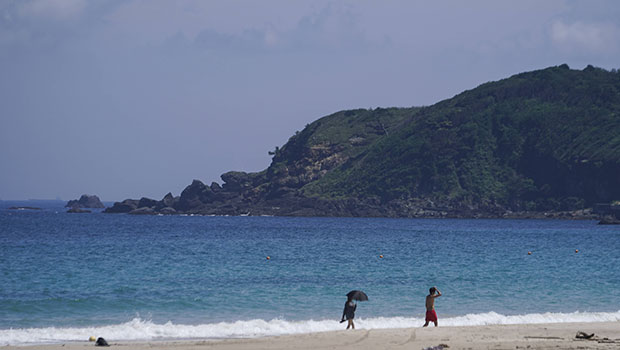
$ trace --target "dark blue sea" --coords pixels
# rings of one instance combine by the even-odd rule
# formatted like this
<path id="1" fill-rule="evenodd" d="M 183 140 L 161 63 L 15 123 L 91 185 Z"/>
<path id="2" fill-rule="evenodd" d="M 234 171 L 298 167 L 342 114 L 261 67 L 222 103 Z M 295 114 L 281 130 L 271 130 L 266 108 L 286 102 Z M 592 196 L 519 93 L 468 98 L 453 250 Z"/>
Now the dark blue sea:
<path id="1" fill-rule="evenodd" d="M 43 210 L 10 210 L 6 208 L 24 203 L 0 201 L 0 345 L 13 345 L 85 341 L 90 336 L 102 336 L 113 341 L 134 340 L 249 337 L 335 330 L 344 328 L 339 322 L 348 291 L 358 289 L 366 292 L 370 301 L 357 303 L 356 322 L 358 328 L 417 327 L 423 325 L 425 296 L 431 286 L 437 286 L 444 295 L 435 302 L 440 325 L 473 325 L 523 323 L 620 321 L 620 226 L 598 226 L 595 221 L 329 218 L 169 216 L 135 216 L 95 212 L 88 214 L 67 214 L 62 202 L 27 203 Z"/>

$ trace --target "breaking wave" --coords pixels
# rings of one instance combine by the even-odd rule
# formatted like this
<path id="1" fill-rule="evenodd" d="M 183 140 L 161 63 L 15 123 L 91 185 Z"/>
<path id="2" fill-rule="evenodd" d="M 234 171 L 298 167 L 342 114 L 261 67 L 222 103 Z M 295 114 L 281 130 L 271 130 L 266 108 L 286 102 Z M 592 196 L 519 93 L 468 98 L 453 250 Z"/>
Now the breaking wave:
<path id="1" fill-rule="evenodd" d="M 281 319 L 265 320 L 258 319 L 254 320 L 191 325 L 167 323 L 159 324 L 146 320 L 136 318 L 128 322 L 114 325 L 76 328 L 58 328 L 54 327 L 40 328 L 8 329 L 0 330 L 0 345 L 23 345 L 74 342 L 86 342 L 90 336 L 103 337 L 110 341 L 139 341 L 208 338 L 246 338 L 343 330 L 343 325 L 334 320 L 323 320 L 289 321 Z M 548 313 L 517 315 L 503 315 L 493 312 L 441 318 L 440 322 L 442 326 L 470 326 L 504 324 L 529 324 L 583 322 L 609 322 L 620 321 L 620 310 L 616 312 L 594 312 Z M 423 323 L 423 319 L 402 317 L 356 318 L 356 329 L 375 329 L 420 327 Z"/>

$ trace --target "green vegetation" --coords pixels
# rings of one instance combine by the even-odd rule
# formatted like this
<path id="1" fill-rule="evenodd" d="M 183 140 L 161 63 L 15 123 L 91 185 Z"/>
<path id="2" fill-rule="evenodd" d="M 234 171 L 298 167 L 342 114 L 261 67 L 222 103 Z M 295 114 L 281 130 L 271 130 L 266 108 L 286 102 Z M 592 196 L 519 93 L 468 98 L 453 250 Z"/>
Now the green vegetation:
<path id="1" fill-rule="evenodd" d="M 267 179 L 273 184 L 295 188 L 308 197 L 328 199 L 359 198 L 375 198 L 384 203 L 396 200 L 426 199 L 454 207 L 492 208 L 498 206 L 515 210 L 570 210 L 620 198 L 620 74 L 589 66 L 580 72 L 563 65 L 517 75 L 497 82 L 487 83 L 429 107 L 342 111 L 320 119 L 308 125 L 274 153 L 273 161 L 267 172 Z"/>

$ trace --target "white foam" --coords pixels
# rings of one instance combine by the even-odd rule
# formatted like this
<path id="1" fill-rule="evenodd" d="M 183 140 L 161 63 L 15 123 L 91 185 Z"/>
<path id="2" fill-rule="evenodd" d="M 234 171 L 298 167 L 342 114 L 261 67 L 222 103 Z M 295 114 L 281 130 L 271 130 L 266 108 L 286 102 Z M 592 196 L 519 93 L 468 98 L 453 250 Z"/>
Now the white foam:
<path id="1" fill-rule="evenodd" d="M 245 338 L 342 330 L 344 326 L 335 320 L 324 320 L 288 321 L 280 319 L 227 322 L 193 325 L 174 324 L 170 322 L 159 324 L 136 318 L 126 323 L 106 326 L 78 328 L 57 328 L 53 327 L 43 328 L 11 329 L 0 330 L 0 345 L 22 345 L 87 341 L 90 336 L 103 337 L 110 341 L 141 341 L 171 339 L 214 338 Z M 549 313 L 506 316 L 493 312 L 444 318 L 439 319 L 442 326 L 464 326 L 506 324 L 529 324 L 579 322 L 611 322 L 620 321 L 620 310 L 616 312 L 599 312 Z M 356 329 L 375 329 L 420 327 L 423 323 L 423 319 L 402 317 L 378 317 L 380 318 L 356 319 Z"/>

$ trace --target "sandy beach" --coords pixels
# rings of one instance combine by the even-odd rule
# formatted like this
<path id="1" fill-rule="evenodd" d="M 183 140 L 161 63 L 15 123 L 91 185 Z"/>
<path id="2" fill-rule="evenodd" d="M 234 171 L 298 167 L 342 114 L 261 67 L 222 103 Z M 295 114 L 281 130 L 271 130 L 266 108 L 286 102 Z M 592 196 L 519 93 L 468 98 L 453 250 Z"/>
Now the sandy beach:
<path id="1" fill-rule="evenodd" d="M 468 349 L 620 349 L 620 322 L 604 322 L 600 323 L 570 323 L 447 327 L 384 329 L 326 332 L 274 337 L 243 339 L 164 341 L 136 342 L 116 342 L 110 337 L 106 338 L 111 347 L 121 349 L 174 349 L 181 350 L 214 349 L 228 350 L 237 349 L 301 350 L 334 349 L 425 349 L 429 348 Z M 6 349 L 56 349 L 70 350 L 91 349 L 95 344 L 91 342 L 12 347 L 2 347 Z M 591 340 L 575 339 L 578 331 L 596 334 Z"/>

